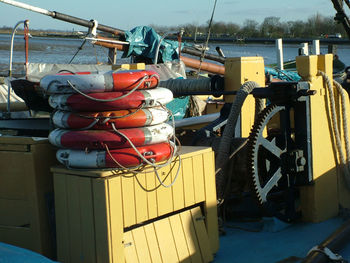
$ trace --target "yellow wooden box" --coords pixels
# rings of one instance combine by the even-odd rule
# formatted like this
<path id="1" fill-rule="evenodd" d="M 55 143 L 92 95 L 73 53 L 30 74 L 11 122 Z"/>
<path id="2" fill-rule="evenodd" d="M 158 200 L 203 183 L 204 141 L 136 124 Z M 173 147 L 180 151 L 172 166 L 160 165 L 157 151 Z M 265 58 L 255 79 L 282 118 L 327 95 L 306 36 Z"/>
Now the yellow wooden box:
<path id="1" fill-rule="evenodd" d="M 91 171 L 71 170 L 61 167 L 53 167 L 54 179 L 58 258 L 60 262 L 188 262 L 209 262 L 213 260 L 213 255 L 218 249 L 218 230 L 215 181 L 214 154 L 211 148 L 201 147 L 187 147 L 183 146 L 181 152 L 181 161 L 176 161 L 170 165 L 159 170 L 158 173 L 165 184 L 170 184 L 175 177 L 181 162 L 178 176 L 173 186 L 166 188 L 160 185 L 156 178 L 153 169 L 136 175 L 110 171 L 95 170 Z"/>
<path id="2" fill-rule="evenodd" d="M 54 240 L 53 233 L 54 229 L 53 220 L 51 227 L 49 217 L 49 208 L 50 194 L 53 200 L 53 188 L 52 175 L 49 168 L 56 163 L 53 147 L 49 144 L 47 139 L 40 138 L 7 136 L 0 136 L 0 143 L 0 242 L 6 243 L 29 249 L 37 252 L 49 257 L 54 257 Z"/>

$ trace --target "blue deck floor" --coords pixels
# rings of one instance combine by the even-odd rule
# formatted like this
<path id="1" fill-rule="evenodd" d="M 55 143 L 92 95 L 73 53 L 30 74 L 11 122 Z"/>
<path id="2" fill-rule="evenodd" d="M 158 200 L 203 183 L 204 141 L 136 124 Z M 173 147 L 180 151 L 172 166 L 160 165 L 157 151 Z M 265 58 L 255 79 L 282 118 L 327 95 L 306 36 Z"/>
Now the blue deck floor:
<path id="1" fill-rule="evenodd" d="M 273 263 L 281 261 L 287 258 L 292 257 L 290 262 L 301 262 L 300 259 L 305 257 L 311 248 L 319 244 L 337 229 L 345 222 L 342 218 L 337 217 L 320 223 L 299 223 L 288 225 L 273 219 L 266 219 L 258 224 L 228 222 L 229 227 L 225 227 L 226 235 L 220 236 L 220 248 L 215 258 L 215 262 L 220 263 Z M 350 244 L 339 253 L 345 259 L 350 260 Z M 252 232 L 247 230 L 254 230 L 259 232 Z M 243 230 L 235 227 L 247 229 Z"/>

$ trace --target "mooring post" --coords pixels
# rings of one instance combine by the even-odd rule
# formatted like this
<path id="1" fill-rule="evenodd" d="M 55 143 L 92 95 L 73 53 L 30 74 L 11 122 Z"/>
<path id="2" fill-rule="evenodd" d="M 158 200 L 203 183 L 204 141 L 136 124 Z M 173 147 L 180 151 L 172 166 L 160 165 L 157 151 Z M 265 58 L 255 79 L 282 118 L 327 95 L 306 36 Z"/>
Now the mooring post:
<path id="1" fill-rule="evenodd" d="M 320 41 L 318 40 L 313 40 L 312 53 L 314 55 L 320 55 Z"/>
<path id="2" fill-rule="evenodd" d="M 309 50 L 308 43 L 301 43 L 300 45 L 299 52 L 299 56 L 308 56 L 309 54 Z"/>
<path id="3" fill-rule="evenodd" d="M 277 63 L 277 67 L 281 70 L 285 69 L 284 68 L 283 59 L 283 48 L 282 39 L 280 38 L 281 39 L 276 39 L 276 49 Z"/>

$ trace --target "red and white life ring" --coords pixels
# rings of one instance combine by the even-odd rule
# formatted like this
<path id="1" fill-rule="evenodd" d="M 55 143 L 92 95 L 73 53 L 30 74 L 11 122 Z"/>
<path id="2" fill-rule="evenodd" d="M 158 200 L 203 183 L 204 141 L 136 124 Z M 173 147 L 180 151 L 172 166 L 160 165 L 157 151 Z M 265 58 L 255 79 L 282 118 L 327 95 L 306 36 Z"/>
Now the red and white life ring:
<path id="1" fill-rule="evenodd" d="M 70 130 L 56 129 L 49 134 L 49 139 L 50 143 L 60 148 L 79 149 L 83 150 L 86 149 L 90 150 L 97 149 L 105 149 L 105 146 L 112 149 L 131 147 L 129 141 L 125 139 L 125 135 L 135 146 L 149 145 L 168 141 L 173 136 L 174 132 L 173 127 L 166 123 L 145 127 L 125 129 L 119 129 L 118 131 L 124 135 L 123 136 L 113 130 Z"/>
<path id="2" fill-rule="evenodd" d="M 159 76 L 154 70 L 126 70 L 117 72 L 111 71 L 103 73 L 94 73 L 84 72 L 72 74 L 70 73 L 64 73 L 53 75 L 47 75 L 40 80 L 40 86 L 46 94 L 51 94 L 76 93 L 72 86 L 84 93 L 110 92 L 111 91 L 128 91 L 137 87 L 137 89 L 144 89 L 157 87 L 159 80 Z"/>
<path id="3" fill-rule="evenodd" d="M 112 129 L 112 122 L 116 128 L 129 128 L 147 126 L 159 124 L 168 120 L 168 112 L 164 109 L 160 107 L 154 107 L 156 108 L 133 109 L 127 110 L 96 112 L 79 112 L 57 111 L 53 114 L 52 119 L 54 125 L 59 128 L 66 129 Z"/>
<path id="4" fill-rule="evenodd" d="M 80 94 L 57 94 L 49 96 L 49 105 L 55 109 L 71 111 L 109 111 L 127 109 L 135 109 L 143 106 L 146 107 L 153 107 L 169 103 L 173 98 L 173 94 L 169 89 L 163 88 L 154 88 L 154 89 L 135 91 L 123 98 L 114 100 L 128 93 L 126 92 L 113 92 L 93 93 L 87 94 L 94 99 L 92 99 Z M 102 101 L 95 101 L 100 100 Z"/>
<path id="5" fill-rule="evenodd" d="M 86 151 L 67 149 L 59 149 L 56 154 L 58 161 L 68 167 L 77 168 L 88 168 L 92 169 L 97 168 L 110 168 L 133 167 L 144 164 L 144 162 L 133 148 L 125 148 L 121 149 L 116 149 L 108 151 Z M 168 143 L 161 143 L 137 147 L 136 148 L 148 161 L 156 163 L 164 161 L 170 158 L 173 150 L 171 145 Z"/>

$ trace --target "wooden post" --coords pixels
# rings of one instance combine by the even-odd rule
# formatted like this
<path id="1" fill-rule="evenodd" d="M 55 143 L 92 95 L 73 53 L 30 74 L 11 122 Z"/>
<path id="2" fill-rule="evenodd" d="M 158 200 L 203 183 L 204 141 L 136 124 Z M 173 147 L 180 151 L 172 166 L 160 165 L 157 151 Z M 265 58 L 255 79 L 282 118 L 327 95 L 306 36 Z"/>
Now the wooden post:
<path id="1" fill-rule="evenodd" d="M 277 67 L 282 70 L 284 69 L 283 60 L 283 48 L 282 39 L 280 38 L 281 39 L 276 39 L 276 49 L 277 63 Z"/>
<path id="2" fill-rule="evenodd" d="M 299 56 L 308 56 L 309 54 L 308 43 L 301 43 L 301 47 L 299 49 Z"/>
<path id="3" fill-rule="evenodd" d="M 313 47 L 312 51 L 313 55 L 320 55 L 320 41 L 318 40 L 313 40 Z"/>
<path id="4" fill-rule="evenodd" d="M 108 57 L 108 64 L 110 64 L 115 65 L 116 63 L 117 53 L 117 49 L 115 48 L 109 48 Z"/>

